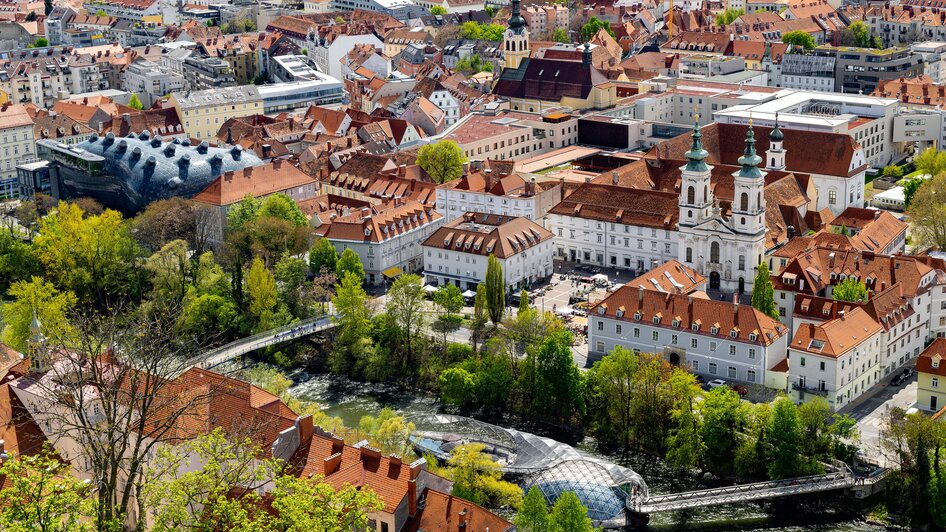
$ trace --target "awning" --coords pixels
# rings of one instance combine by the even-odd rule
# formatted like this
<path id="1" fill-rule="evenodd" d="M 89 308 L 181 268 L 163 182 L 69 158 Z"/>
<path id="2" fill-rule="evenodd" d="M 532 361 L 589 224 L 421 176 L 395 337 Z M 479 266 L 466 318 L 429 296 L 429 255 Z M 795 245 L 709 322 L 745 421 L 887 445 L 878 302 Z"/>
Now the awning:
<path id="1" fill-rule="evenodd" d="M 433 293 L 437 291 L 439 289 L 438 288 L 431 285 L 426 285 L 424 288 L 425 292 L 429 293 Z"/>
<path id="2" fill-rule="evenodd" d="M 382 274 L 385 277 L 392 279 L 404 273 L 402 269 L 398 267 L 392 267 L 383 271 Z"/>
<path id="3" fill-rule="evenodd" d="M 476 292 L 475 292 L 471 290 L 467 290 L 460 295 L 465 298 L 473 298 L 476 296 Z"/>

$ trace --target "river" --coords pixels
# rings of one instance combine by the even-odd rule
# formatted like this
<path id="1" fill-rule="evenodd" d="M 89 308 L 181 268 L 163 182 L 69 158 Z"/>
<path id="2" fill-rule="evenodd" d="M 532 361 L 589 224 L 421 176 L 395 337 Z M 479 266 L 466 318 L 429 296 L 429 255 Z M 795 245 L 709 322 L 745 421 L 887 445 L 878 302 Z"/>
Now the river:
<path id="1" fill-rule="evenodd" d="M 804 531 L 846 532 L 861 531 L 882 531 L 883 527 L 869 525 L 844 512 L 817 504 L 818 497 L 803 503 L 783 501 L 779 504 L 742 503 L 653 515 L 648 530 L 692 530 L 721 531 L 726 530 L 799 532 Z M 404 415 L 437 413 L 440 407 L 439 401 L 434 397 L 417 393 L 390 385 L 357 382 L 333 375 L 300 373 L 293 376 L 295 383 L 290 392 L 299 398 L 319 403 L 326 414 L 340 418 L 346 426 L 356 427 L 363 415 L 376 415 L 381 408 L 390 407 Z M 633 455 L 627 458 L 604 455 L 598 451 L 592 438 L 586 437 L 581 441 L 569 443 L 584 451 L 626 466 L 641 474 L 654 494 L 669 493 L 713 487 L 711 482 L 679 471 L 652 457 L 643 455 Z M 509 426 L 549 437 L 558 438 L 534 426 L 525 426 L 510 420 L 487 420 L 495 424 Z"/>

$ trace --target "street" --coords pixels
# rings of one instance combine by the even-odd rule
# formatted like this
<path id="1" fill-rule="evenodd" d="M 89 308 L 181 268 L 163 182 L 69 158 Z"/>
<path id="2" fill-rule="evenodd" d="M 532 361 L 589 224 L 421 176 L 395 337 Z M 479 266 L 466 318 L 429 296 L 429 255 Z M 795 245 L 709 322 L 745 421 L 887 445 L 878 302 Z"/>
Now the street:
<path id="1" fill-rule="evenodd" d="M 850 410 L 841 411 L 850 415 L 857 421 L 857 425 L 861 435 L 862 448 L 869 458 L 876 459 L 882 467 L 887 465 L 887 460 L 882 451 L 880 444 L 880 435 L 882 428 L 884 413 L 891 407 L 899 407 L 905 410 L 909 409 L 915 402 L 917 390 L 916 376 L 914 375 L 907 383 L 900 386 L 892 386 L 886 383 L 872 396 L 857 404 Z M 890 378 L 899 373 L 895 372 Z"/>

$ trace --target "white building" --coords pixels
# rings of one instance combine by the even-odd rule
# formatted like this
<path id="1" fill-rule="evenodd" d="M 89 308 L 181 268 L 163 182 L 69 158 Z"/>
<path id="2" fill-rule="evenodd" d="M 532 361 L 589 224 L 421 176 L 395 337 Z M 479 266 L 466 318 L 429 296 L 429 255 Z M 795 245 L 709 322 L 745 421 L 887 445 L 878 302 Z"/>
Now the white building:
<path id="1" fill-rule="evenodd" d="M 678 293 L 671 294 L 641 287 L 623 286 L 599 303 L 589 314 L 589 358 L 599 358 L 619 346 L 640 353 L 657 353 L 672 363 L 709 378 L 722 378 L 729 381 L 759 384 L 776 383 L 780 380 L 772 375 L 773 369 L 784 363 L 789 331 L 786 327 L 750 306 Z"/>
<path id="2" fill-rule="evenodd" d="M 151 61 L 139 58 L 125 69 L 122 76 L 124 90 L 137 94 L 144 108 L 150 108 L 155 101 L 170 93 L 185 90 L 188 83 L 182 74 L 173 72 Z"/>
<path id="3" fill-rule="evenodd" d="M 340 255 L 346 249 L 352 249 L 359 255 L 366 274 L 366 283 L 381 286 L 386 278 L 390 279 L 404 272 L 411 273 L 418 272 L 425 266 L 422 245 L 445 221 L 439 213 L 415 200 L 408 200 L 365 208 L 335 219 L 326 228 L 319 228 L 318 232 L 332 243 Z"/>
<path id="4" fill-rule="evenodd" d="M 477 285 L 485 281 L 489 255 L 496 257 L 501 265 L 507 290 L 513 292 L 520 290 L 549 277 L 553 272 L 553 234 L 527 218 L 496 214 L 469 212 L 441 227 L 423 243 L 424 255 L 424 276 L 427 283 L 437 285 L 454 284 L 463 290 L 476 290 Z"/>
<path id="5" fill-rule="evenodd" d="M 384 48 L 384 44 L 375 34 L 353 35 L 339 35 L 330 41 L 324 37 L 320 37 L 317 32 L 310 32 L 306 40 L 305 45 L 307 56 L 313 60 L 320 71 L 336 79 L 343 79 L 344 75 L 341 61 L 355 46 L 367 44 L 379 49 Z"/>
<path id="6" fill-rule="evenodd" d="M 34 122 L 24 106 L 20 105 L 2 105 L 0 109 L 0 138 L 3 142 L 0 160 L 0 200 L 17 197 L 18 193 L 17 175 L 16 166 L 21 162 L 36 158 L 36 153 L 34 145 Z"/>
<path id="7" fill-rule="evenodd" d="M 516 217 L 524 217 L 534 221 L 542 220 L 550 209 L 560 201 L 562 196 L 561 184 L 556 182 L 536 182 L 535 176 L 527 180 L 517 174 L 498 175 L 491 169 L 485 168 L 438 186 L 436 205 L 437 211 L 443 213 L 446 218 L 452 220 L 468 212 L 492 213 Z"/>
<path id="8" fill-rule="evenodd" d="M 363 10 L 384 13 L 402 21 L 406 21 L 412 18 L 417 18 L 422 15 L 430 13 L 426 9 L 416 4 L 411 0 L 331 0 L 331 10 L 346 11 Z"/>
<path id="9" fill-rule="evenodd" d="M 946 42 L 930 41 L 913 43 L 910 46 L 911 51 L 923 57 L 924 74 L 932 78 L 934 83 L 942 83 L 946 78 L 946 68 L 943 67 L 946 62 Z"/>
<path id="10" fill-rule="evenodd" d="M 789 346 L 789 357 L 791 361 L 789 369 L 790 395 L 796 402 L 804 402 L 815 396 L 823 396 L 834 409 L 839 409 L 862 395 L 882 379 L 881 344 L 882 328 L 863 308 L 857 308 L 837 318 L 818 325 L 804 324 L 795 333 Z"/>

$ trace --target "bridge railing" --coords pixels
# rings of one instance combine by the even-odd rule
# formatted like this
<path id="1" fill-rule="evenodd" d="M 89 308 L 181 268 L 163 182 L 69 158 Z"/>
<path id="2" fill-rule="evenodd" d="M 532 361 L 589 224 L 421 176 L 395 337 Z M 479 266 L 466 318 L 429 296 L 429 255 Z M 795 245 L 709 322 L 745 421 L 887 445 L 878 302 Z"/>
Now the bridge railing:
<path id="1" fill-rule="evenodd" d="M 188 360 L 187 367 L 196 367 L 207 368 L 207 362 L 222 354 L 235 350 L 245 349 L 245 352 L 270 345 L 267 341 L 285 334 L 287 340 L 292 339 L 300 335 L 290 335 L 293 331 L 306 330 L 314 325 L 319 325 L 324 322 L 331 323 L 332 316 L 328 314 L 323 314 L 262 332 L 252 336 L 242 338 L 198 355 Z"/>
<path id="2" fill-rule="evenodd" d="M 664 495 L 653 496 L 644 501 L 639 501 L 643 506 L 650 506 L 675 501 L 695 500 L 703 498 L 716 497 L 731 494 L 738 494 L 790 487 L 797 487 L 809 485 L 815 485 L 849 479 L 849 475 L 841 472 L 788 479 L 778 480 L 693 491 Z"/>

